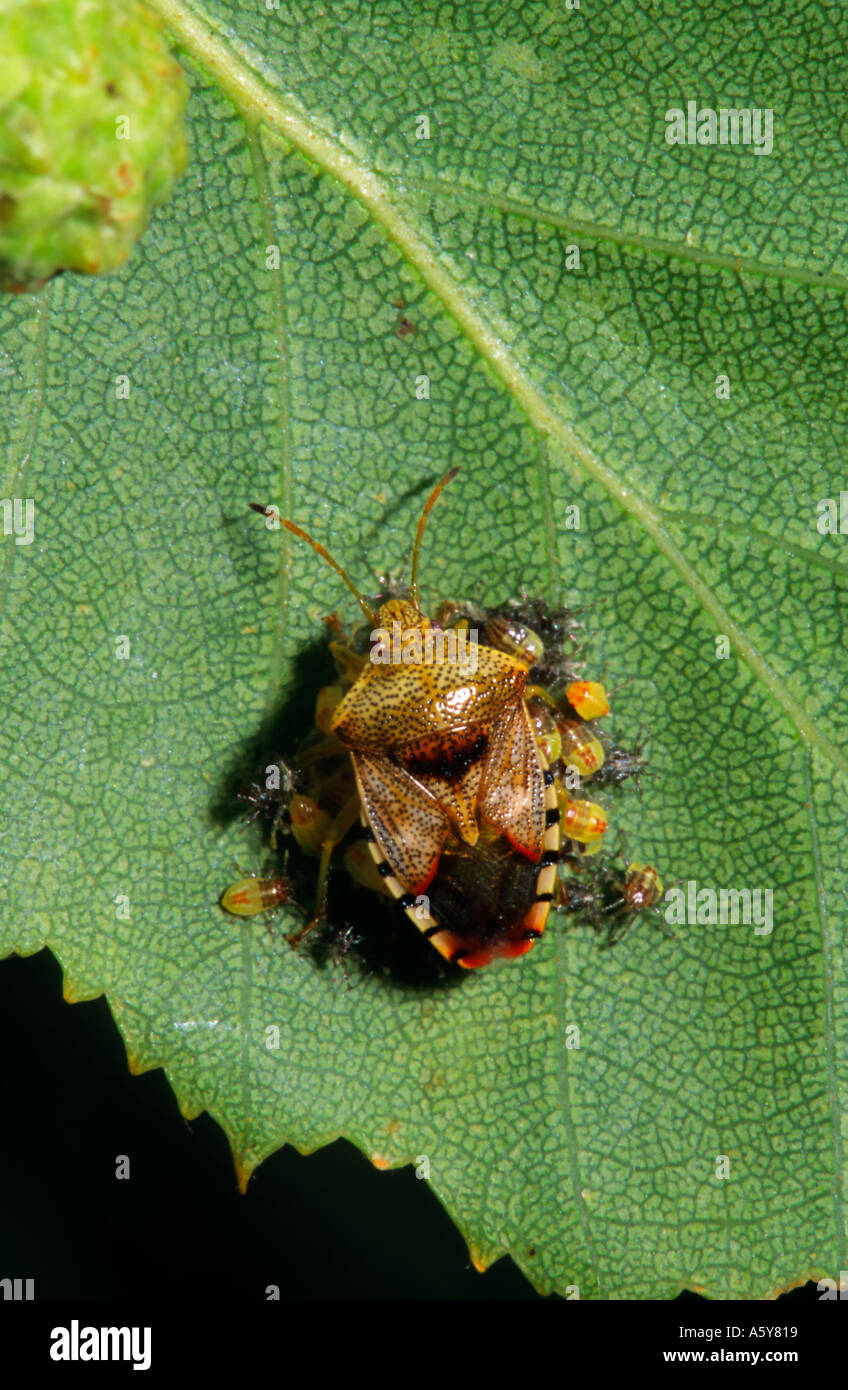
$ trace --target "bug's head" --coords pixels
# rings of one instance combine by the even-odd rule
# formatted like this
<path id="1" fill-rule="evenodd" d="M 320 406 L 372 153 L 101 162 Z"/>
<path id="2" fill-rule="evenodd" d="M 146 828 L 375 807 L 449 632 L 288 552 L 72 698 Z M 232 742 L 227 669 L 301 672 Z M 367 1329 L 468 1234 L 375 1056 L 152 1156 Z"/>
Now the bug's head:
<path id="1" fill-rule="evenodd" d="M 416 604 L 413 604 L 410 600 L 392 599 L 381 605 L 377 613 L 378 627 L 382 630 L 387 630 L 390 634 L 395 630 L 393 625 L 397 622 L 401 640 L 406 632 L 415 631 L 423 632 L 434 627 L 431 621 Z"/>
<path id="2" fill-rule="evenodd" d="M 329 553 L 326 548 L 293 522 L 279 517 L 273 508 L 251 503 L 252 509 L 267 517 L 272 517 L 289 532 L 310 544 L 339 575 L 356 597 L 361 609 L 374 628 L 391 628 L 394 622 L 400 622 L 401 630 L 427 631 L 433 625 L 421 610 L 417 578 L 419 552 L 427 518 L 443 489 L 460 472 L 457 466 L 448 472 L 432 490 L 420 517 L 413 546 L 409 592 L 408 598 L 389 600 L 376 611 L 372 605 L 359 591 L 345 570 Z"/>

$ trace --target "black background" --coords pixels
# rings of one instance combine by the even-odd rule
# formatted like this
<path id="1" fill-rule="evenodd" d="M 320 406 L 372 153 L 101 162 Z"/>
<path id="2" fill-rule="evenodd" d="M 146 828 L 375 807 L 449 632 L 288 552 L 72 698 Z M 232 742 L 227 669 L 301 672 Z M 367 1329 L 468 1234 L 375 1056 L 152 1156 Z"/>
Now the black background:
<path id="1" fill-rule="evenodd" d="M 429 1189 L 410 1168 L 380 1173 L 350 1144 L 340 1141 L 306 1158 L 286 1147 L 259 1166 L 244 1197 L 238 1192 L 227 1140 L 215 1122 L 205 1115 L 190 1123 L 183 1118 L 162 1070 L 131 1077 L 121 1040 L 104 999 L 68 1006 L 61 997 L 61 967 L 46 950 L 34 956 L 0 961 L 0 1115 L 0 1277 L 34 1278 L 36 1299 L 265 1299 L 267 1285 L 278 1285 L 281 1299 L 385 1300 L 416 1299 L 543 1301 L 508 1257 L 482 1275 L 471 1267 L 465 1243 Z M 786 1302 L 819 1300 L 814 1284 L 785 1295 Z M 118 1154 L 130 1156 L 131 1180 L 115 1179 Z"/>

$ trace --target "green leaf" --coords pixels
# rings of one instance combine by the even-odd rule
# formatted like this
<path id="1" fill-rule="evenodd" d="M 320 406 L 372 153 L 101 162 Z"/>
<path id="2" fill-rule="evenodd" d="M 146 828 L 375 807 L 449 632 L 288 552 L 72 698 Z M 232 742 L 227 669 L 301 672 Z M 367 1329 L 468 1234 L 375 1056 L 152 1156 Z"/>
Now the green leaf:
<path id="1" fill-rule="evenodd" d="M 285 1141 L 307 1151 L 344 1134 L 383 1167 L 428 1158 L 430 1182 L 483 1266 L 508 1251 L 538 1288 L 595 1297 L 666 1297 L 685 1286 L 719 1297 L 759 1296 L 845 1267 L 846 798 L 844 540 L 817 531 L 818 503 L 845 490 L 845 92 L 846 17 L 812 8 L 679 5 L 592 7 L 404 4 L 190 6 L 157 0 L 192 72 L 190 168 L 125 269 L 94 284 L 70 276 L 5 306 L 2 348 L 4 497 L 35 500 L 33 544 L 2 539 L 5 833 L 2 948 L 57 953 L 72 1000 L 106 992 L 135 1069 L 165 1066 L 185 1114 L 208 1109 L 228 1132 L 242 1176 Z M 256 923 L 236 924 L 216 906 L 234 857 L 260 853 L 243 826 L 215 819 L 224 789 L 307 673 L 317 684 L 322 615 L 355 606 L 315 554 L 265 530 L 246 504 L 273 501 L 324 540 L 362 583 L 402 566 L 427 485 L 450 464 L 464 467 L 434 516 L 422 556 L 426 594 L 498 601 L 525 588 L 585 605 L 587 671 L 614 687 L 614 732 L 624 744 L 652 731 L 644 794 L 608 798 L 630 854 L 698 887 L 774 890 L 774 929 L 690 922 L 668 943 L 645 922 L 607 953 L 588 929 L 556 924 L 523 962 L 463 978 L 459 987 L 412 990 L 387 977 L 321 969 Z M 774 109 L 774 149 L 667 144 L 665 112 L 688 102 Z M 399 299 L 416 332 L 399 336 Z M 563 524 L 576 503 L 581 530 Z"/>

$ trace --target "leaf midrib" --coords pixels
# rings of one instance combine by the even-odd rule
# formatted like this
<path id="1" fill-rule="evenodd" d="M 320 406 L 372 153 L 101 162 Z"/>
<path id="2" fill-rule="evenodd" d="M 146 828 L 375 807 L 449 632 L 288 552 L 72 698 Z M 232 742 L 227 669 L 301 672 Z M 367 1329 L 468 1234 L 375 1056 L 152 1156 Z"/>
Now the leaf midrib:
<path id="1" fill-rule="evenodd" d="M 281 516 L 291 515 L 292 484 L 291 433 L 291 409 L 287 309 L 282 271 L 271 277 L 272 329 L 276 354 L 276 391 L 279 414 L 279 428 L 277 432 L 279 459 L 280 491 L 278 503 Z M 273 205 L 266 161 L 258 131 L 252 128 L 248 132 L 248 144 L 255 183 L 259 195 L 262 230 L 266 245 L 276 244 L 278 237 L 274 226 Z M 267 706 L 269 713 L 280 693 L 274 674 L 282 669 L 284 630 L 290 596 L 290 547 L 286 532 L 286 541 L 281 550 L 279 585 L 278 619 L 270 669 L 272 673 Z M 256 498 L 261 504 L 266 498 Z"/>

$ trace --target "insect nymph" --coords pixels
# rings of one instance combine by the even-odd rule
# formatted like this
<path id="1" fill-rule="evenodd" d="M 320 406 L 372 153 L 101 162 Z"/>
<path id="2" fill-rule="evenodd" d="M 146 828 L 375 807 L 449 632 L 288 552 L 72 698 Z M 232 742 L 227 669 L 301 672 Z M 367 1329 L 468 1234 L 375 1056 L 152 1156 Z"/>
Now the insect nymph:
<path id="1" fill-rule="evenodd" d="M 354 879 L 398 902 L 412 922 L 445 959 L 469 969 L 525 954 L 544 931 L 549 911 L 559 898 L 557 871 L 564 832 L 572 849 L 582 850 L 602 836 L 607 825 L 601 808 L 566 791 L 566 756 L 556 720 L 581 721 L 580 706 L 593 716 L 607 708 L 602 687 L 575 681 L 562 662 L 563 693 L 530 681 L 545 655 L 543 639 L 521 621 L 520 604 L 485 610 L 444 602 L 428 617 L 419 596 L 418 561 L 426 521 L 439 495 L 459 470 L 453 469 L 435 486 L 422 512 L 413 545 L 409 584 L 373 607 L 326 549 L 291 521 L 279 523 L 315 549 L 352 590 L 371 628 L 347 635 L 337 619 L 329 620 L 338 640 L 329 643 L 339 678 L 318 693 L 314 731 L 299 750 L 292 795 L 283 818 L 302 850 L 320 856 L 315 913 L 306 927 L 289 939 L 294 943 L 325 917 L 328 875 L 337 849 Z M 591 751 L 600 745 L 572 734 L 568 746 Z M 250 505 L 277 522 L 274 509 Z M 480 629 L 470 627 L 479 614 Z"/>

